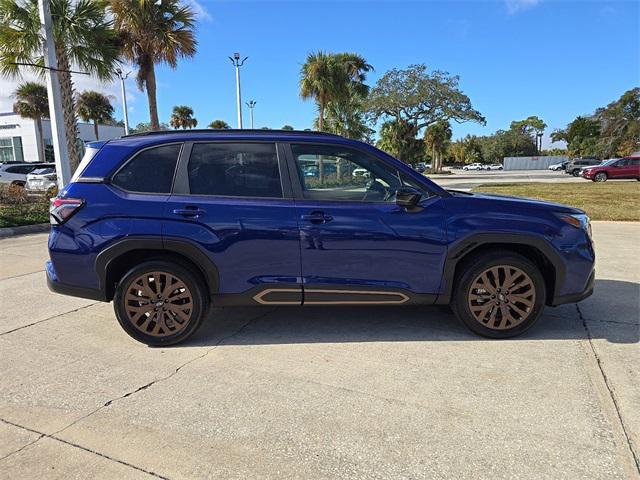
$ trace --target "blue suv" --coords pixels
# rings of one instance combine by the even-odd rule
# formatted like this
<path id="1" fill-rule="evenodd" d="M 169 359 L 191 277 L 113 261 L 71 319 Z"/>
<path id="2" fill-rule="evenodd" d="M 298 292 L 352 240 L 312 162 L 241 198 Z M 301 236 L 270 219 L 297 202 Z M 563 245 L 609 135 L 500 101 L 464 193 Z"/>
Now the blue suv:
<path id="1" fill-rule="evenodd" d="M 594 254 L 588 217 L 580 210 L 562 205 L 524 199 L 445 190 L 400 161 L 368 144 L 325 133 L 280 131 L 212 130 L 181 132 L 154 132 L 91 144 L 72 180 L 51 203 L 50 261 L 46 264 L 48 286 L 55 292 L 113 303 L 117 320 L 130 336 L 149 345 L 172 345 L 190 337 L 207 316 L 209 306 L 286 305 L 449 305 L 466 327 L 483 336 L 501 338 L 522 334 L 538 320 L 544 307 L 579 301 L 592 293 L 594 280 Z"/>

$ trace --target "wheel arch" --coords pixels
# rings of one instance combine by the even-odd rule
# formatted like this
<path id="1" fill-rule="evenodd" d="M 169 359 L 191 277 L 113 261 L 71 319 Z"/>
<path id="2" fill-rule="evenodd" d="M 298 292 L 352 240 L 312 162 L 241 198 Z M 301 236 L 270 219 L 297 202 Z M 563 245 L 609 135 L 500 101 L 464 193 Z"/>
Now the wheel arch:
<path id="1" fill-rule="evenodd" d="M 435 304 L 447 304 L 451 301 L 453 289 L 458 276 L 465 266 L 471 259 L 490 251 L 507 251 L 517 253 L 532 261 L 540 270 L 543 276 L 547 292 L 546 305 L 552 305 L 559 294 L 559 290 L 564 281 L 565 273 L 565 267 L 559 254 L 544 239 L 528 235 L 496 233 L 498 234 L 479 234 L 473 235 L 463 240 L 450 249 L 444 264 L 442 289 Z"/>
<path id="2" fill-rule="evenodd" d="M 100 287 L 108 301 L 113 299 L 117 282 L 133 267 L 142 262 L 153 259 L 172 260 L 190 269 L 200 277 L 210 295 L 217 293 L 219 289 L 219 279 L 218 270 L 205 253 L 197 246 L 190 241 L 167 238 L 142 238 L 138 237 L 119 240 L 101 252 L 97 257 L 95 263 L 95 269 L 99 279 Z"/>

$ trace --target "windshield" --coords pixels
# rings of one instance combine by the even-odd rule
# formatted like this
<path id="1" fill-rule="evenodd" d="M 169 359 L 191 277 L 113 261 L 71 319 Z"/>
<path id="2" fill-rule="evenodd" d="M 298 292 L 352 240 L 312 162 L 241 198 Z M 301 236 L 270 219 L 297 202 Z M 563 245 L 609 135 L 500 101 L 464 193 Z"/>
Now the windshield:
<path id="1" fill-rule="evenodd" d="M 601 163 L 601 165 L 606 166 L 611 165 L 620 159 L 618 158 L 614 158 L 612 159 L 606 160 Z"/>
<path id="2" fill-rule="evenodd" d="M 55 173 L 55 169 L 53 168 L 40 168 L 32 171 L 31 174 L 36 175 L 44 175 L 48 174 Z"/>

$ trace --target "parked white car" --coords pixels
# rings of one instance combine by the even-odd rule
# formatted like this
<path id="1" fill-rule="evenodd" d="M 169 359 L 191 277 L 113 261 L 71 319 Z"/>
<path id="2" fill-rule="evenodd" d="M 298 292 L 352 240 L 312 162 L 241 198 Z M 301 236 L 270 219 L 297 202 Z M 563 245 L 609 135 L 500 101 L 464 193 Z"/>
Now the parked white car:
<path id="1" fill-rule="evenodd" d="M 352 175 L 353 177 L 360 178 L 369 178 L 371 173 L 367 170 L 363 168 L 357 168 L 353 170 Z"/>
<path id="2" fill-rule="evenodd" d="M 484 168 L 486 170 L 503 170 L 503 165 L 499 164 L 491 164 L 489 165 L 485 165 Z"/>
<path id="3" fill-rule="evenodd" d="M 484 165 L 480 163 L 471 163 L 473 164 L 465 165 L 463 168 L 464 171 L 477 170 L 482 170 L 484 169 Z"/>
<path id="4" fill-rule="evenodd" d="M 36 169 L 47 167 L 53 167 L 53 164 L 33 163 L 15 163 L 6 163 L 0 164 L 0 184 L 25 186 L 27 181 L 27 175 Z"/>
<path id="5" fill-rule="evenodd" d="M 552 171 L 559 171 L 564 169 L 565 162 L 560 162 L 560 163 L 549 165 L 548 169 Z"/>
<path id="6" fill-rule="evenodd" d="M 55 167 L 48 167 L 46 168 L 41 168 L 34 170 L 29 174 L 27 176 L 26 190 L 28 194 L 43 194 L 47 192 L 51 189 L 57 187 L 57 176 Z"/>

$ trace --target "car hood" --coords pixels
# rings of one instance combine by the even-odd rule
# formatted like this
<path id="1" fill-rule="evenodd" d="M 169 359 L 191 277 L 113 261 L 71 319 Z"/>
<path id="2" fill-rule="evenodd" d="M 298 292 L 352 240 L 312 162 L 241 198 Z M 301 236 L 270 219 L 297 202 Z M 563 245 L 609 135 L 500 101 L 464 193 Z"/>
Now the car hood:
<path id="1" fill-rule="evenodd" d="M 554 211 L 555 212 L 575 214 L 581 214 L 586 213 L 582 210 L 577 208 L 562 204 L 523 197 L 511 196 L 497 194 L 464 192 L 452 190 L 447 190 L 455 196 L 465 196 L 476 201 L 488 201 L 497 205 L 502 204 L 506 207 L 520 207 L 530 209 Z"/>

